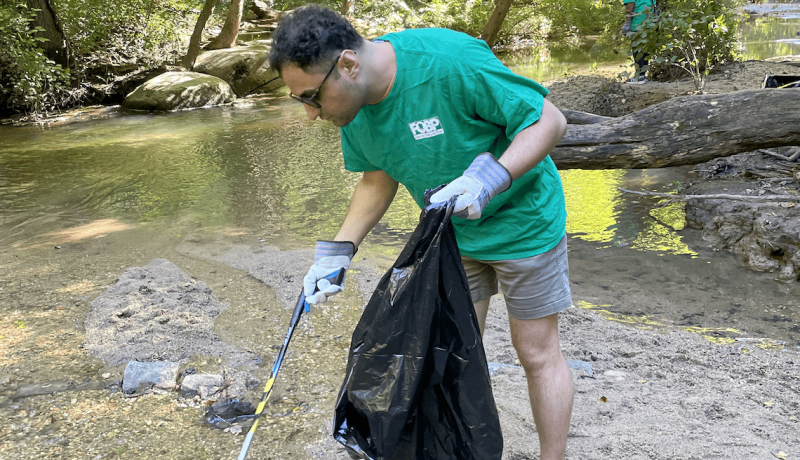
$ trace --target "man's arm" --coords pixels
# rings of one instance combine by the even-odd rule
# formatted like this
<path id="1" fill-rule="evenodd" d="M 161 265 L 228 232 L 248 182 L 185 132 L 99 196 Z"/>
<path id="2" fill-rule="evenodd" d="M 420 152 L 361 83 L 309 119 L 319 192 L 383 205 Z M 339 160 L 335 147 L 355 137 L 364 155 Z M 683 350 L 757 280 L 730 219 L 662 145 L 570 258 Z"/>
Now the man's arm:
<path id="1" fill-rule="evenodd" d="M 384 171 L 370 171 L 364 172 L 354 191 L 346 217 L 339 231 L 335 237 L 334 241 L 352 241 L 357 248 L 364 238 L 380 220 L 394 199 L 399 184 Z"/>
<path id="2" fill-rule="evenodd" d="M 514 138 L 508 149 L 504 152 L 499 161 L 508 171 L 513 179 L 519 178 L 542 161 L 560 141 L 566 132 L 567 122 L 562 113 L 551 103 L 545 98 L 540 119 L 519 132 Z"/>
<path id="3" fill-rule="evenodd" d="M 517 179 L 540 163 L 558 143 L 566 132 L 567 122 L 562 113 L 545 99 L 541 110 L 540 119 L 517 133 L 508 148 L 498 160 L 489 152 L 479 155 L 461 177 L 457 178 L 433 195 L 430 200 L 434 203 L 446 201 L 453 196 L 457 196 L 454 212 L 455 216 L 478 220 L 482 215 L 482 211 L 492 198 L 510 187 L 513 179 Z"/>

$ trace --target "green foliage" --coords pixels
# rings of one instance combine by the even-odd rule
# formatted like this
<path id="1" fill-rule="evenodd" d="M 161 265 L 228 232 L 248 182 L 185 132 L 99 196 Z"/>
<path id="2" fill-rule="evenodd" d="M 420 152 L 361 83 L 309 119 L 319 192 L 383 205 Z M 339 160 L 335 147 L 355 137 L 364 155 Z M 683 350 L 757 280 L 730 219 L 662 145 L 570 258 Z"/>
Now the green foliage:
<path id="1" fill-rule="evenodd" d="M 703 91 L 707 76 L 714 67 L 727 62 L 733 62 L 739 59 L 736 39 L 739 27 L 739 21 L 734 8 L 740 4 L 740 0 L 710 0 L 700 3 L 688 0 L 671 0 L 662 13 L 658 21 L 645 21 L 645 27 L 640 27 L 631 37 L 631 55 L 642 52 L 649 54 L 650 60 L 649 71 L 652 79 L 674 79 L 680 74 L 688 73 L 692 77 L 697 91 Z"/>
<path id="2" fill-rule="evenodd" d="M 479 36 L 494 10 L 494 2 L 486 2 L 479 0 L 451 1 L 447 0 L 432 0 L 423 4 L 415 11 L 415 15 L 409 15 L 408 23 L 412 26 L 424 26 L 443 27 L 464 32 L 473 36 Z"/>
<path id="3" fill-rule="evenodd" d="M 560 39 L 577 36 L 582 37 L 601 33 L 608 24 L 616 23 L 623 10 L 621 2 L 613 0 L 540 0 L 530 4 L 530 14 L 546 18 L 547 34 L 549 39 Z M 515 4 L 512 9 L 518 6 Z"/>
<path id="4" fill-rule="evenodd" d="M 25 2 L 18 1 L 0 0 L 0 37 L 4 37 L 3 44 L 0 48 L 0 112 L 21 110 L 29 112 L 44 112 L 57 106 L 54 95 L 67 83 L 67 71 L 45 57 L 38 44 L 46 39 L 34 35 L 43 30 L 39 27 L 30 27 L 37 12 L 27 8 Z"/>
<path id="5" fill-rule="evenodd" d="M 135 63 L 147 66 L 176 61 L 185 51 L 185 47 L 204 0 L 118 0 L 112 3 L 105 0 L 53 0 L 76 56 L 91 56 L 92 64 L 115 65 Z"/>
<path id="6" fill-rule="evenodd" d="M 500 36 L 541 40 L 548 38 L 556 39 L 597 34 L 608 24 L 616 20 L 616 9 L 622 10 L 621 5 L 614 4 L 616 0 L 518 0 L 512 5 L 501 29 Z M 473 36 L 480 36 L 495 8 L 495 0 L 360 0 L 355 2 L 355 16 L 390 31 L 404 28 L 443 27 L 464 32 Z M 284 0 L 275 2 L 274 7 L 279 10 L 289 10 L 306 4 L 306 0 Z M 342 1 L 323 0 L 315 2 L 338 11 L 341 9 Z"/>

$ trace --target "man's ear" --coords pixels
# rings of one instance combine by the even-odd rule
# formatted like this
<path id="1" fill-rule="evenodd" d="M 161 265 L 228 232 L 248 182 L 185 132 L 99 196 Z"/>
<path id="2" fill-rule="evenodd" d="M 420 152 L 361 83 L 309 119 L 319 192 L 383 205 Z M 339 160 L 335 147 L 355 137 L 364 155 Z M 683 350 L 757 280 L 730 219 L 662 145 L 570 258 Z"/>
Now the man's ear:
<path id="1" fill-rule="evenodd" d="M 348 49 L 343 51 L 340 59 L 338 65 L 340 73 L 348 75 L 349 79 L 355 80 L 361 68 L 359 58 L 355 51 Z"/>

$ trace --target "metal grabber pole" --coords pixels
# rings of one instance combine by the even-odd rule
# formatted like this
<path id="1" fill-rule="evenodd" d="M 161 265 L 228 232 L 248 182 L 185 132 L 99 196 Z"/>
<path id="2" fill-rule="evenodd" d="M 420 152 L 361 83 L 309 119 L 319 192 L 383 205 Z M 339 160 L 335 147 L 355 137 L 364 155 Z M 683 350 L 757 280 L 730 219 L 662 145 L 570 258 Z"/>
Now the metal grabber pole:
<path id="1" fill-rule="evenodd" d="M 260 418 L 267 402 L 272 391 L 275 380 L 280 369 L 286 352 L 294 331 L 304 310 L 308 311 L 309 306 L 305 299 L 304 293 L 302 289 L 299 298 L 293 312 L 290 322 L 289 328 L 283 342 L 282 346 L 277 355 L 269 378 L 266 383 L 262 397 L 255 414 L 253 423 L 247 434 L 239 456 L 237 460 L 244 460 L 246 457 Z M 344 277 L 346 270 L 343 268 L 327 277 L 333 284 L 340 284 Z"/>

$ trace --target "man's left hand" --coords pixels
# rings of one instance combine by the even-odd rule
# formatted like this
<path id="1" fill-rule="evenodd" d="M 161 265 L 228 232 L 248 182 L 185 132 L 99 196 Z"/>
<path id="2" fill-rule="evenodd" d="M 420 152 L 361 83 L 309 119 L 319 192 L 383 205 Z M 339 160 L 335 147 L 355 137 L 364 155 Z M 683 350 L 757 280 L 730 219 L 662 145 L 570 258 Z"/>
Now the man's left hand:
<path id="1" fill-rule="evenodd" d="M 491 153 L 486 152 L 476 157 L 468 169 L 459 177 L 431 196 L 430 202 L 435 203 L 447 201 L 453 196 L 457 196 L 454 212 L 455 216 L 474 220 L 480 218 L 483 210 L 492 198 L 506 190 L 511 186 L 512 180 L 510 173 L 495 158 Z"/>

